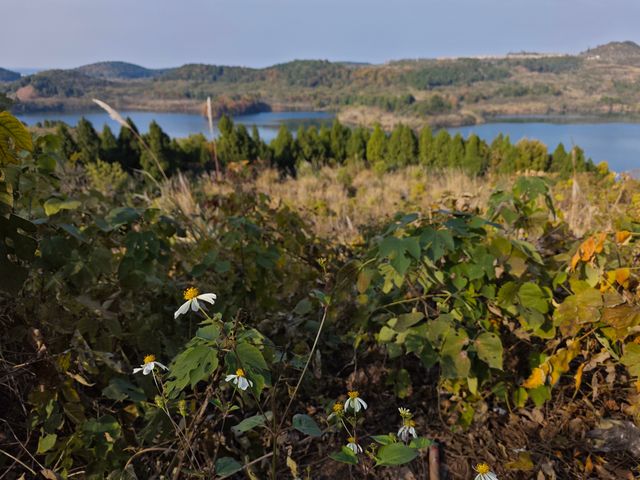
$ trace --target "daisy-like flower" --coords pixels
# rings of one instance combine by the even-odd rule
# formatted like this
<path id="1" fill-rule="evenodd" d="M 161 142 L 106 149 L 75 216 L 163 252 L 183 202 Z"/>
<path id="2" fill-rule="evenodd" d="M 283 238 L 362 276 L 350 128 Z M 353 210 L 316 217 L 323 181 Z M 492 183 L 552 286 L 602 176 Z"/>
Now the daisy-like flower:
<path id="1" fill-rule="evenodd" d="M 214 304 L 217 297 L 215 293 L 210 293 L 200 294 L 197 288 L 191 287 L 184 291 L 184 295 L 183 296 L 186 301 L 174 314 L 174 319 L 176 319 L 179 315 L 188 313 L 190 307 L 193 311 L 197 311 L 202 307 L 198 301 L 198 300 L 202 300 L 211 304 Z"/>
<path id="2" fill-rule="evenodd" d="M 237 369 L 235 374 L 231 374 L 227 375 L 225 381 L 227 382 L 231 382 L 241 390 L 246 390 L 249 386 L 253 386 L 253 382 L 245 377 L 245 373 L 242 368 Z"/>
<path id="3" fill-rule="evenodd" d="M 491 471 L 489 465 L 485 463 L 480 463 L 473 467 L 478 474 L 475 478 L 475 480 L 498 480 L 496 474 Z"/>
<path id="4" fill-rule="evenodd" d="M 344 406 L 345 410 L 352 408 L 356 414 L 361 410 L 366 410 L 368 406 L 366 402 L 359 397 L 359 391 L 349 391 L 348 396 L 349 398 L 345 401 Z"/>
<path id="5" fill-rule="evenodd" d="M 337 417 L 341 417 L 344 413 L 344 405 L 340 402 L 336 402 L 333 406 L 332 408 L 333 412 L 328 416 L 327 420 L 330 421 L 334 418 Z"/>
<path id="6" fill-rule="evenodd" d="M 352 450 L 355 454 L 362 453 L 363 451 L 362 447 L 358 444 L 356 438 L 354 437 L 350 437 L 347 439 L 347 443 L 346 447 Z"/>
<path id="7" fill-rule="evenodd" d="M 415 428 L 415 421 L 409 418 L 403 420 L 403 424 L 398 431 L 397 435 L 405 444 L 409 440 L 409 436 L 412 436 L 413 438 L 417 438 L 417 434 Z"/>
<path id="8" fill-rule="evenodd" d="M 413 415 L 409 409 L 400 407 L 398 410 L 400 415 L 402 419 L 402 425 L 398 431 L 397 435 L 402 441 L 406 443 L 410 436 L 417 439 L 417 435 L 415 429 L 415 421 L 411 419 Z"/>
<path id="9" fill-rule="evenodd" d="M 134 374 L 141 372 L 145 375 L 152 373 L 156 366 L 161 368 L 165 370 L 169 370 L 166 366 L 161 363 L 156 361 L 154 355 L 146 355 L 143 360 L 143 364 L 133 369 Z"/>

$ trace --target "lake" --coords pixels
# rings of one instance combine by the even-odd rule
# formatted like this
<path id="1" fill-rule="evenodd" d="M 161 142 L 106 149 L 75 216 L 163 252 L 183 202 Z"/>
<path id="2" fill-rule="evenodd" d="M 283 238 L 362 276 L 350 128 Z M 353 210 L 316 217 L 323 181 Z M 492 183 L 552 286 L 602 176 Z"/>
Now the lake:
<path id="1" fill-rule="evenodd" d="M 281 124 L 285 124 L 295 131 L 301 125 L 315 125 L 319 126 L 324 123 L 330 125 L 335 115 L 328 112 L 300 111 L 288 112 L 264 112 L 253 114 L 238 115 L 232 118 L 236 124 L 243 124 L 248 128 L 250 134 L 252 126 L 256 125 L 262 139 L 268 142 L 276 137 Z M 119 111 L 124 118 L 130 117 L 141 132 L 146 132 L 151 121 L 155 120 L 170 137 L 186 137 L 191 134 L 198 133 L 209 135 L 209 129 L 207 119 L 201 115 L 186 113 L 130 111 Z M 58 120 L 66 123 L 71 126 L 75 126 L 82 116 L 90 121 L 99 132 L 105 124 L 109 125 L 116 135 L 120 128 L 119 124 L 111 119 L 105 112 L 99 111 L 89 112 L 41 112 L 16 115 L 29 126 L 39 122 Z M 218 136 L 217 121 L 214 121 L 214 133 Z"/>
<path id="2" fill-rule="evenodd" d="M 525 138 L 542 140 L 552 152 L 561 141 L 568 150 L 574 145 L 580 146 L 596 164 L 606 160 L 612 170 L 619 172 L 640 168 L 640 123 L 569 123 L 542 121 L 535 119 L 531 121 L 503 121 L 448 129 L 452 134 L 459 133 L 466 137 L 473 132 L 490 143 L 500 133 L 510 136 L 513 142 Z M 331 112 L 266 112 L 255 114 L 239 115 L 233 118 L 235 122 L 246 125 L 249 129 L 256 124 L 262 139 L 269 141 L 276 137 L 279 126 L 283 123 L 295 131 L 300 125 L 318 125 L 330 123 L 334 116 Z M 124 117 L 129 116 L 142 131 L 146 131 L 150 122 L 155 119 L 171 137 L 184 137 L 194 133 L 208 134 L 208 126 L 205 118 L 196 114 L 161 112 L 122 111 Z M 47 120 L 61 120 L 71 125 L 75 125 L 81 116 L 85 116 L 99 130 L 108 123 L 116 134 L 120 127 L 103 112 L 76 113 L 66 113 L 46 112 L 19 115 L 20 119 L 30 125 Z"/>

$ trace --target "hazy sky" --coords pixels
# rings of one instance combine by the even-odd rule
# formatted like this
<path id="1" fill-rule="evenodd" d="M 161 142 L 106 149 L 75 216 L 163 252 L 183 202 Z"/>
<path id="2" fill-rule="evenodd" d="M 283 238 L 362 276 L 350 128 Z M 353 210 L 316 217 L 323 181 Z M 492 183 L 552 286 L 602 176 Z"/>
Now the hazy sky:
<path id="1" fill-rule="evenodd" d="M 0 0 L 0 67 L 72 67 L 103 60 L 123 60 L 151 67 L 173 66 L 195 62 L 231 65 L 264 66 L 299 58 L 379 62 L 402 58 L 495 54 L 519 51 L 577 52 L 613 40 L 633 40 L 640 43 L 640 0 L 216 0 Z"/>

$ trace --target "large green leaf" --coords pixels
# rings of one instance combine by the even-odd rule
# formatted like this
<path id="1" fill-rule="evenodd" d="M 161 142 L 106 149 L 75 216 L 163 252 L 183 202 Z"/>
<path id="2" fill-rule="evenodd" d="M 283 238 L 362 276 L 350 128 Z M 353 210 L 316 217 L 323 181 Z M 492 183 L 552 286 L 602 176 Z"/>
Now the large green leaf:
<path id="1" fill-rule="evenodd" d="M 0 165 L 11 163 L 20 163 L 18 153 L 25 150 L 30 152 L 33 151 L 33 145 L 30 133 L 19 120 L 8 112 L 4 111 L 0 113 Z"/>
<path id="2" fill-rule="evenodd" d="M 408 463 L 417 457 L 418 453 L 416 449 L 411 448 L 401 443 L 396 443 L 383 446 L 377 451 L 377 461 L 376 465 L 381 466 L 387 466 L 400 465 Z"/>
<path id="3" fill-rule="evenodd" d="M 230 475 L 242 469 L 242 465 L 235 460 L 231 457 L 222 457 L 217 460 L 215 464 L 215 472 L 217 476 L 225 476 Z"/>
<path id="4" fill-rule="evenodd" d="M 309 415 L 301 414 L 296 414 L 293 418 L 293 427 L 300 432 L 313 437 L 317 437 L 321 436 L 322 432 L 316 422 Z"/>
<path id="5" fill-rule="evenodd" d="M 237 344 L 236 352 L 241 364 L 246 367 L 253 367 L 264 370 L 268 369 L 265 359 L 260 350 L 255 346 L 245 342 Z"/>
<path id="6" fill-rule="evenodd" d="M 270 412 L 265 412 L 265 415 L 260 414 L 249 417 L 243 420 L 238 424 L 230 428 L 236 433 L 244 433 L 253 429 L 259 426 L 263 426 L 266 421 L 270 421 L 272 417 L 272 412 L 268 411 Z"/>
<path id="7" fill-rule="evenodd" d="M 47 434 L 40 437 L 38 442 L 37 453 L 40 454 L 46 453 L 48 451 L 55 445 L 57 438 L 57 434 Z"/>
<path id="8" fill-rule="evenodd" d="M 81 206 L 81 202 L 76 200 L 66 200 L 54 197 L 47 200 L 44 204 L 44 208 L 46 216 L 50 216 L 54 215 L 62 210 L 74 210 Z"/>
<path id="9" fill-rule="evenodd" d="M 544 314 L 548 312 L 549 307 L 548 298 L 540 287 L 534 283 L 528 282 L 520 286 L 518 293 L 518 296 L 521 306 L 532 309 Z"/>
<path id="10" fill-rule="evenodd" d="M 503 369 L 503 347 L 500 338 L 494 333 L 485 332 L 478 336 L 475 341 L 476 350 L 479 358 L 488 364 L 492 368 L 499 369 Z"/>
<path id="11" fill-rule="evenodd" d="M 336 461 L 353 465 L 357 465 L 358 461 L 356 454 L 352 450 L 345 446 L 343 446 L 339 452 L 335 452 L 329 455 L 330 458 Z"/>

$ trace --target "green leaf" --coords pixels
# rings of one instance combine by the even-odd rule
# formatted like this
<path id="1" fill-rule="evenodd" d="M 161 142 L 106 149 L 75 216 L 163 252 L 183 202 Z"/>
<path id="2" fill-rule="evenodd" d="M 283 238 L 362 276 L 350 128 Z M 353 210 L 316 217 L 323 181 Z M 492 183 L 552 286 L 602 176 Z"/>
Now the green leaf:
<path id="1" fill-rule="evenodd" d="M 523 307 L 533 309 L 541 313 L 546 314 L 549 308 L 549 305 L 547 297 L 539 286 L 531 282 L 527 282 L 520 286 L 518 293 L 518 296 L 520 303 Z"/>
<path id="2" fill-rule="evenodd" d="M 237 344 L 236 351 L 237 355 L 242 365 L 246 367 L 254 367 L 263 370 L 267 370 L 268 367 L 264 358 L 260 350 L 255 346 L 245 342 Z"/>
<path id="3" fill-rule="evenodd" d="M 57 438 L 57 434 L 47 434 L 39 438 L 38 442 L 37 453 L 40 454 L 44 453 L 50 450 L 55 445 Z"/>
<path id="4" fill-rule="evenodd" d="M 121 378 L 112 378 L 108 386 L 103 389 L 102 394 L 107 398 L 117 401 L 122 401 L 129 399 L 135 402 L 146 400 L 146 396 L 142 390 L 132 384 L 128 380 Z"/>
<path id="5" fill-rule="evenodd" d="M 52 197 L 45 202 L 44 205 L 45 214 L 48 216 L 54 215 L 62 210 L 72 210 L 76 209 L 81 206 L 81 202 L 76 200 L 64 200 L 56 197 Z"/>
<path id="6" fill-rule="evenodd" d="M 370 437 L 376 442 L 382 445 L 389 445 L 397 442 L 396 436 L 392 434 L 389 434 L 385 435 L 375 435 Z"/>
<path id="7" fill-rule="evenodd" d="M 358 464 L 358 460 L 356 454 L 350 449 L 345 446 L 343 446 L 339 452 L 335 452 L 329 455 L 330 458 L 336 461 L 348 464 L 354 465 Z"/>
<path id="8" fill-rule="evenodd" d="M 20 163 L 19 152 L 25 150 L 31 152 L 33 151 L 33 145 L 30 133 L 21 122 L 7 111 L 0 112 L 0 165 L 11 163 Z"/>
<path id="9" fill-rule="evenodd" d="M 409 447 L 412 448 L 420 450 L 421 449 L 426 448 L 434 444 L 434 441 L 428 438 L 424 437 L 419 437 L 411 440 Z"/>
<path id="10" fill-rule="evenodd" d="M 260 414 L 247 418 L 243 420 L 238 424 L 232 427 L 231 428 L 234 433 L 244 433 L 253 429 L 259 426 L 263 426 L 266 421 L 270 421 L 272 417 L 272 412 L 266 412 L 265 415 Z"/>
<path id="11" fill-rule="evenodd" d="M 489 365 L 492 368 L 502 370 L 503 366 L 503 347 L 500 338 L 494 333 L 485 332 L 478 336 L 475 341 L 476 350 L 479 358 Z"/>
<path id="12" fill-rule="evenodd" d="M 215 466 L 215 472 L 217 476 L 225 476 L 230 475 L 242 469 L 242 465 L 234 459 L 230 457 L 221 457 L 216 461 Z"/>
<path id="13" fill-rule="evenodd" d="M 640 345 L 633 343 L 629 343 L 624 346 L 624 353 L 620 359 L 621 363 L 623 363 L 628 369 L 630 374 L 635 377 L 640 377 Z"/>
<path id="14" fill-rule="evenodd" d="M 309 415 L 303 414 L 297 414 L 293 416 L 293 427 L 300 432 L 313 437 L 317 437 L 321 436 L 322 432 L 316 422 Z"/>
<path id="15" fill-rule="evenodd" d="M 411 448 L 401 443 L 396 443 L 384 446 L 383 446 L 378 450 L 376 458 L 377 461 L 376 466 L 387 466 L 400 465 L 408 463 L 417 457 L 418 453 L 416 449 Z"/>

